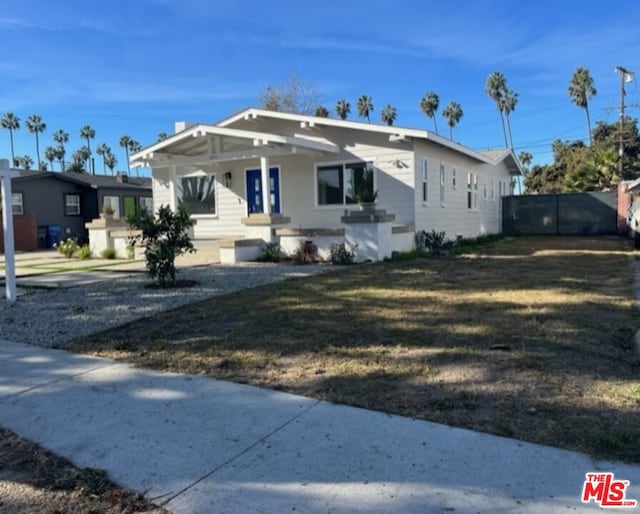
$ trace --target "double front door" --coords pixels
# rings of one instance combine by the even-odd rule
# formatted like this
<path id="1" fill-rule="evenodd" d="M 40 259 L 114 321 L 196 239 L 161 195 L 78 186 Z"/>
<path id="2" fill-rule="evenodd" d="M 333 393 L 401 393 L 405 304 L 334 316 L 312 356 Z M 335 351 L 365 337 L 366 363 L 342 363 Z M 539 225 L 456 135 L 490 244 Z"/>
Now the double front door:
<path id="1" fill-rule="evenodd" d="M 251 169 L 246 171 L 246 195 L 249 214 L 264 213 L 263 202 L 263 187 L 260 169 Z M 280 213 L 280 199 L 279 176 L 279 170 L 276 166 L 269 169 L 269 181 L 271 209 L 271 213 Z"/>

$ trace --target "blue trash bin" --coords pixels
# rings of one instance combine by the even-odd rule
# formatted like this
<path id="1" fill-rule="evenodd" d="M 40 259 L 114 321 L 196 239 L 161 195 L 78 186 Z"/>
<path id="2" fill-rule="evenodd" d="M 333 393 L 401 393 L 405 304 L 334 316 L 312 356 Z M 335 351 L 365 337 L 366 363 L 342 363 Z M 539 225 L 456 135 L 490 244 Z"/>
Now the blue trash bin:
<path id="1" fill-rule="evenodd" d="M 61 229 L 60 225 L 47 225 L 46 243 L 48 248 L 51 248 L 59 243 L 60 237 Z"/>

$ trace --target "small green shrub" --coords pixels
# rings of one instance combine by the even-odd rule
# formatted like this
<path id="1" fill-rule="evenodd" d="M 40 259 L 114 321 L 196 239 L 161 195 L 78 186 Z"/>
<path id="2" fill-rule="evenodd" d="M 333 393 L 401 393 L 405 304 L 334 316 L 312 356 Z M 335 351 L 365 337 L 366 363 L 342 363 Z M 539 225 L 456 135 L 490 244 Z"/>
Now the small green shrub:
<path id="1" fill-rule="evenodd" d="M 446 239 L 446 235 L 445 231 L 437 232 L 434 230 L 427 232 L 423 230 L 418 232 L 417 231 L 415 238 L 416 248 L 420 250 L 427 250 L 433 254 L 441 254 L 446 252 L 452 245 L 452 243 Z"/>
<path id="2" fill-rule="evenodd" d="M 342 265 L 351 264 L 354 262 L 356 254 L 355 249 L 357 247 L 348 247 L 346 243 L 336 243 L 331 245 L 330 250 L 330 262 L 335 265 Z"/>
<path id="3" fill-rule="evenodd" d="M 107 259 L 111 260 L 116 258 L 116 250 L 113 248 L 108 248 L 110 247 L 103 249 L 100 255 L 103 259 Z"/>
<path id="4" fill-rule="evenodd" d="M 304 240 L 300 242 L 300 243 L 294 255 L 294 262 L 298 264 L 306 264 L 311 263 L 317 261 L 318 257 L 318 249 L 316 245 L 310 240 Z"/>
<path id="5" fill-rule="evenodd" d="M 58 252 L 68 258 L 73 257 L 75 253 L 79 250 L 79 246 L 75 239 L 69 238 L 64 241 L 60 242 L 54 246 Z"/>
<path id="6" fill-rule="evenodd" d="M 86 260 L 91 258 L 92 256 L 92 252 L 89 245 L 85 244 L 85 245 L 81 246 L 76 253 L 76 258 L 80 259 L 81 260 Z"/>
<path id="7" fill-rule="evenodd" d="M 268 242 L 264 247 L 261 255 L 258 259 L 258 261 L 263 262 L 279 262 L 283 260 L 286 256 L 279 243 L 275 242 Z"/>

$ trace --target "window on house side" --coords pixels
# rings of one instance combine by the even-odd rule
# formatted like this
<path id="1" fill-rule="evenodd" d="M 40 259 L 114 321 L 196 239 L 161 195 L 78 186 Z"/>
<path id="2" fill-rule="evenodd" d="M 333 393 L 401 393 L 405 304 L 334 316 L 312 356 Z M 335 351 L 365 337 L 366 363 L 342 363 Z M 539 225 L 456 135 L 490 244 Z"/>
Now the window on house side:
<path id="1" fill-rule="evenodd" d="M 455 190 L 456 188 L 456 170 L 454 167 L 452 170 L 452 189 Z"/>
<path id="2" fill-rule="evenodd" d="M 24 213 L 23 204 L 23 197 L 22 193 L 12 193 L 12 210 L 13 214 L 19 215 Z"/>
<path id="3" fill-rule="evenodd" d="M 483 198 L 485 202 L 488 200 L 487 182 L 486 179 L 483 182 Z"/>
<path id="4" fill-rule="evenodd" d="M 139 206 L 143 209 L 144 209 L 150 213 L 154 212 L 153 211 L 153 201 L 152 197 L 139 197 Z"/>
<path id="5" fill-rule="evenodd" d="M 422 159 L 422 199 L 423 203 L 428 204 L 428 163 L 426 159 Z"/>
<path id="6" fill-rule="evenodd" d="M 118 196 L 103 196 L 103 209 L 109 205 L 114 211 L 113 215 L 114 219 L 120 219 L 120 204 Z"/>
<path id="7" fill-rule="evenodd" d="M 80 195 L 76 194 L 65 194 L 65 215 L 71 216 L 80 214 Z"/>
<path id="8" fill-rule="evenodd" d="M 467 176 L 467 206 L 468 210 L 472 210 L 473 208 L 473 180 L 472 173 L 468 171 Z"/>
<path id="9" fill-rule="evenodd" d="M 178 180 L 178 200 L 186 209 L 192 215 L 216 215 L 216 183 L 214 174 L 191 177 L 183 177 Z"/>

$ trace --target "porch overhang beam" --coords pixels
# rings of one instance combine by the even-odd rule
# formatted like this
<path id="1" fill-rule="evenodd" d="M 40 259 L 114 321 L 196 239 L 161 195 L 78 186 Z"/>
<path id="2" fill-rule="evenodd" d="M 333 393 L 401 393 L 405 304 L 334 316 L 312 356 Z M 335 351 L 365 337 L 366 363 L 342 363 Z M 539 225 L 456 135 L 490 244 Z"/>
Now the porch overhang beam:
<path id="1" fill-rule="evenodd" d="M 225 152 L 218 154 L 206 154 L 187 156 L 178 154 L 156 153 L 145 157 L 146 161 L 159 164 L 163 163 L 180 166 L 181 165 L 203 165 L 212 163 L 242 160 L 258 159 L 264 157 L 278 157 L 292 155 L 298 153 L 292 148 L 288 149 L 284 148 L 263 148 L 256 150 L 244 150 Z"/>

